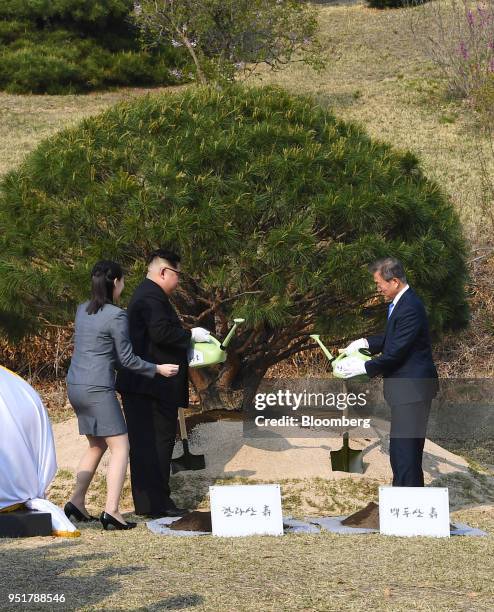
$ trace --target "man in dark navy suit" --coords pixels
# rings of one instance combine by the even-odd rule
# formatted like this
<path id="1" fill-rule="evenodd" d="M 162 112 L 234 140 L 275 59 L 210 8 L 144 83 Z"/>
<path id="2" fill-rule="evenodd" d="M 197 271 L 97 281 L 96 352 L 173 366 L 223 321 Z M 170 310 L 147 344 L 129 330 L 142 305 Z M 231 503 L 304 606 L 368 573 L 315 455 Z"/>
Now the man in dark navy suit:
<path id="1" fill-rule="evenodd" d="M 381 354 L 366 362 L 356 359 L 348 359 L 344 372 L 345 378 L 365 373 L 371 378 L 382 374 L 384 381 L 384 396 L 391 409 L 390 460 L 393 473 L 393 486 L 424 486 L 422 459 L 428 417 L 432 400 L 438 392 L 438 378 L 432 355 L 427 316 L 422 300 L 408 285 L 404 269 L 400 261 L 390 256 L 377 261 L 370 267 L 377 289 L 389 303 L 387 324 L 384 334 L 362 338 L 351 343 L 345 351 L 349 352 L 367 347 L 372 355 Z"/>

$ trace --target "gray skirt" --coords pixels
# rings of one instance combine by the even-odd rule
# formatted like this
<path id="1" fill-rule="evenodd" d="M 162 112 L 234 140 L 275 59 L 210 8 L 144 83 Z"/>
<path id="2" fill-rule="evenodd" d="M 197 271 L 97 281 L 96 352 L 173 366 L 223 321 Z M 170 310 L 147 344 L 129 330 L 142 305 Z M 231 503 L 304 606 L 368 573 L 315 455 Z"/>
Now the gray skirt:
<path id="1" fill-rule="evenodd" d="M 115 390 L 107 387 L 67 384 L 67 390 L 68 398 L 77 416 L 80 435 L 87 435 L 105 437 L 119 435 L 127 433 L 127 428 L 121 407 L 116 397 Z"/>

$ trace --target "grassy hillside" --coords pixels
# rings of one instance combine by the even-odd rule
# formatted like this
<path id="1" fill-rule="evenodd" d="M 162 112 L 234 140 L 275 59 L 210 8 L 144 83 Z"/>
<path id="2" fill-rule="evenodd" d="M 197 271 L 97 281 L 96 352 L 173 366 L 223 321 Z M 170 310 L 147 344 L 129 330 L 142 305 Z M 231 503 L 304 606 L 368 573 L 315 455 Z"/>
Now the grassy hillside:
<path id="1" fill-rule="evenodd" d="M 51 96 L 47 95 L 35 96 L 12 95 L 0 92 L 0 177 L 21 162 L 25 155 L 34 149 L 40 141 L 63 128 L 76 123 L 86 116 L 96 114 L 121 101 L 149 92 L 149 89 L 133 89 L 129 88 L 116 91 L 83 95 Z M 178 87 L 169 87 L 152 91 L 175 91 Z"/>
<path id="2" fill-rule="evenodd" d="M 468 237 L 475 241 L 483 241 L 487 236 L 485 227 L 478 213 L 478 155 L 474 128 L 471 113 L 460 101 L 447 99 L 440 76 L 425 54 L 410 27 L 411 17 L 418 14 L 425 15 L 421 6 L 410 10 L 378 11 L 359 5 L 321 8 L 321 29 L 328 46 L 335 42 L 335 53 L 328 53 L 328 67 L 318 76 L 299 65 L 276 75 L 266 74 L 263 79 L 268 82 L 274 81 L 297 91 L 313 92 L 322 102 L 331 105 L 342 118 L 355 120 L 363 124 L 372 136 L 391 142 L 397 147 L 410 148 L 422 157 L 427 175 L 437 179 L 453 199 L 462 216 Z M 421 27 L 428 27 L 424 17 Z"/>

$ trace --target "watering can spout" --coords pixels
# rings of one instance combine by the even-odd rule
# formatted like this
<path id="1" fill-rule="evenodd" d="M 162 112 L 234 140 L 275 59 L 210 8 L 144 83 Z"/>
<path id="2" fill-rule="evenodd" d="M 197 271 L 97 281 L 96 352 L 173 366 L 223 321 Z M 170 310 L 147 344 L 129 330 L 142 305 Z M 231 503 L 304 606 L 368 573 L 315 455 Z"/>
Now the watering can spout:
<path id="1" fill-rule="evenodd" d="M 321 348 L 328 359 L 329 361 L 333 361 L 334 358 L 328 349 L 320 339 L 320 335 L 316 334 L 311 334 L 310 337 L 311 338 L 317 342 Z"/>
<path id="2" fill-rule="evenodd" d="M 234 320 L 234 324 L 223 341 L 222 342 L 220 347 L 222 351 L 223 350 L 227 347 L 231 340 L 233 336 L 238 325 L 243 323 L 246 319 L 239 318 L 235 318 Z"/>

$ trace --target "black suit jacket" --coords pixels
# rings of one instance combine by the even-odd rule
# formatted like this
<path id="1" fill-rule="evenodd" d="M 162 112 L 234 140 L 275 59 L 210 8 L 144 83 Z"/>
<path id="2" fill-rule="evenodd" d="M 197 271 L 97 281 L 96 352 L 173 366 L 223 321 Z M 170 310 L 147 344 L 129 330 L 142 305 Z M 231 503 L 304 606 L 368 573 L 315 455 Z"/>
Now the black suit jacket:
<path id="1" fill-rule="evenodd" d="M 115 388 L 122 393 L 128 392 L 149 395 L 161 400 L 172 408 L 187 407 L 189 399 L 188 382 L 188 365 L 187 352 L 191 339 L 191 332 L 183 328 L 177 314 L 166 295 L 158 284 L 146 278 L 135 290 L 128 307 L 129 331 L 134 353 L 147 361 L 159 364 L 168 363 L 179 364 L 178 375 L 167 378 L 158 374 L 151 380 L 127 370 L 119 370 Z"/>
<path id="2" fill-rule="evenodd" d="M 437 393 L 439 385 L 437 371 L 433 361 L 427 316 L 423 303 L 412 289 L 408 288 L 402 295 L 395 306 L 387 323 L 384 334 L 367 338 L 371 354 L 383 353 L 365 364 L 367 374 L 371 377 L 382 375 L 384 379 L 384 397 L 390 404 L 395 405 L 431 400 Z"/>

